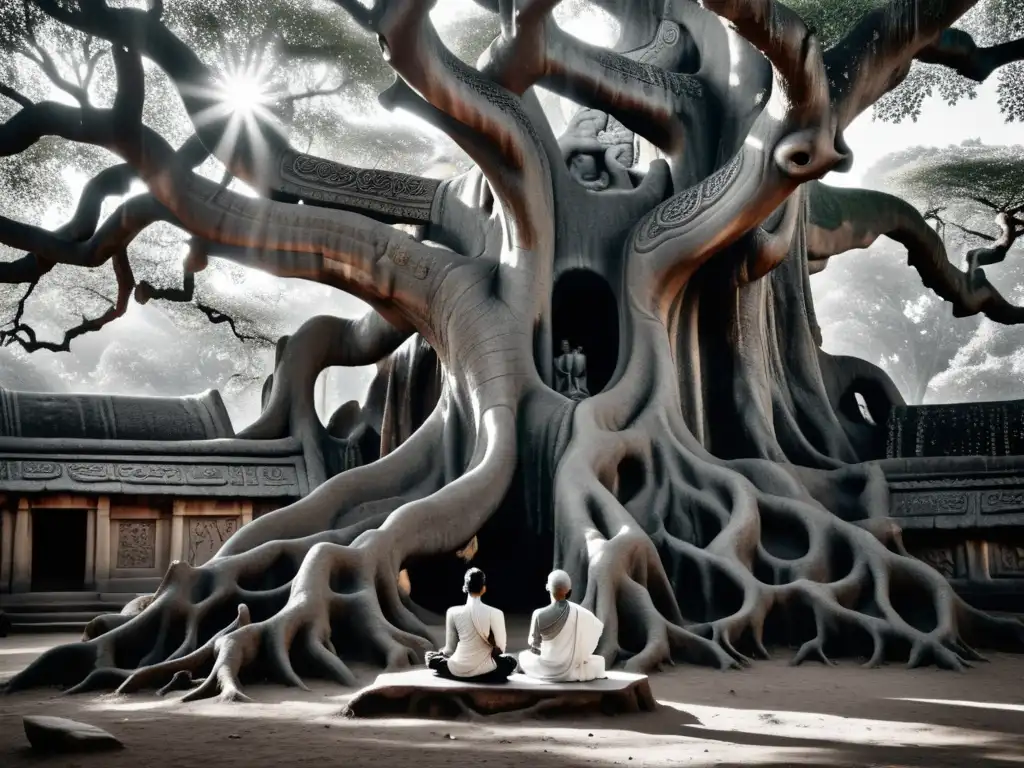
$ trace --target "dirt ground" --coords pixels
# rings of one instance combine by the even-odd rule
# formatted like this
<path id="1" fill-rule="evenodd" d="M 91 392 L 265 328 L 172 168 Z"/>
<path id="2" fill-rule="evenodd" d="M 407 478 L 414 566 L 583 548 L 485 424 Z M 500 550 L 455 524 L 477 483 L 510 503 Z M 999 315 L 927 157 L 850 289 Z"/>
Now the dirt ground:
<path id="1" fill-rule="evenodd" d="M 833 669 L 814 664 L 792 669 L 780 649 L 779 658 L 729 673 L 681 665 L 651 678 L 660 709 L 647 715 L 544 720 L 497 725 L 417 720 L 350 721 L 337 714 L 352 691 L 314 682 L 310 693 L 273 686 L 248 688 L 258 704 L 180 703 L 150 695 L 84 695 L 65 698 L 53 690 L 0 696 L 0 767 L 71 766 L 78 768 L 175 768 L 227 766 L 316 766 L 437 768 L 463 765 L 493 768 L 569 766 L 878 766 L 1024 766 L 1024 656 L 993 655 L 990 662 L 962 674 L 928 669 L 910 671 L 895 665 L 868 672 L 846 662 Z M 20 719 L 29 713 L 70 717 L 108 729 L 127 745 L 122 752 L 70 757 L 37 757 L 28 750 Z M 57 635 L 19 635 L 0 640 L 0 679 L 6 679 L 48 646 L 77 638 Z M 358 670 L 365 683 L 373 680 L 374 670 Z"/>

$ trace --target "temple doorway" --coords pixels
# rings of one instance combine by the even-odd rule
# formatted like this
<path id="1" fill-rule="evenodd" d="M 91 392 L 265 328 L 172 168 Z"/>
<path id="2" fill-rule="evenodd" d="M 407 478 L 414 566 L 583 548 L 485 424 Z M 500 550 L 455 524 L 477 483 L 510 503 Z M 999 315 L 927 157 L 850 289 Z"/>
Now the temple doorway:
<path id="1" fill-rule="evenodd" d="M 586 269 L 573 269 L 567 271 L 558 278 L 552 295 L 552 326 L 554 355 L 558 355 L 563 340 L 567 340 L 571 348 L 581 347 L 586 360 L 588 390 L 591 396 L 601 392 L 608 384 L 617 367 L 619 348 L 619 310 L 615 295 L 605 279 L 596 273 Z"/>
<path id="2" fill-rule="evenodd" d="M 32 557 L 31 590 L 45 592 L 76 591 L 85 589 L 86 547 L 88 515 L 87 510 L 41 509 L 32 511 Z"/>

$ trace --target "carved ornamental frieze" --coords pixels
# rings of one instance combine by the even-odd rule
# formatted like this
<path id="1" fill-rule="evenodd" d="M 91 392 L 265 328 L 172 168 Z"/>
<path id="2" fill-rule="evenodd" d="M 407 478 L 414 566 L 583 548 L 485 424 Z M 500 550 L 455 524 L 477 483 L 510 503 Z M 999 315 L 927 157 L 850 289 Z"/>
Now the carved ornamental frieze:
<path id="1" fill-rule="evenodd" d="M 58 460 L 10 459 L 0 458 L 0 482 L 14 490 L 85 490 L 108 491 L 115 487 L 134 487 L 151 492 L 161 488 L 195 488 L 216 495 L 275 496 L 301 496 L 307 492 L 295 464 L 237 464 L 187 463 L 157 459 L 149 461 L 78 460 L 74 459 Z"/>

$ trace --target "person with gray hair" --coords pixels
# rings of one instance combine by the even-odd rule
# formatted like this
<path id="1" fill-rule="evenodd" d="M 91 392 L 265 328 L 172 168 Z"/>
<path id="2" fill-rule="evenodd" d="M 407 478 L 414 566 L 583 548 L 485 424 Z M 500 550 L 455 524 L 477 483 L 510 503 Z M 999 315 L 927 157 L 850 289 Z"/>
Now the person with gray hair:
<path id="1" fill-rule="evenodd" d="M 570 601 L 572 583 L 568 573 L 560 569 L 550 572 L 546 587 L 550 597 L 550 605 L 533 612 L 528 641 L 530 649 L 519 654 L 519 667 L 526 676 L 550 682 L 573 681 L 588 681 L 606 677 L 604 657 L 594 655 L 604 626 L 592 612 Z"/>

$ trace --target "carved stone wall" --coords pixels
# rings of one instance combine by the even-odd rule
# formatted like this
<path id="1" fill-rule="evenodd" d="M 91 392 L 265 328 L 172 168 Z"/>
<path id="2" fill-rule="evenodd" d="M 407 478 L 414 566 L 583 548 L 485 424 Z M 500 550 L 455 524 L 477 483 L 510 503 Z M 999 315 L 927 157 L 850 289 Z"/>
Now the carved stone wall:
<path id="1" fill-rule="evenodd" d="M 227 539 L 239 529 L 241 522 L 238 517 L 191 517 L 186 519 L 184 551 L 185 560 L 191 565 L 198 566 L 203 564 L 213 557 Z"/>
<path id="2" fill-rule="evenodd" d="M 122 520 L 117 522 L 118 527 L 117 534 L 116 568 L 130 570 L 152 569 L 157 567 L 157 520 Z"/>
<path id="3" fill-rule="evenodd" d="M 890 414 L 888 426 L 887 456 L 891 458 L 910 457 L 971 456 L 1024 456 L 1024 399 L 1018 401 L 894 407 Z"/>

